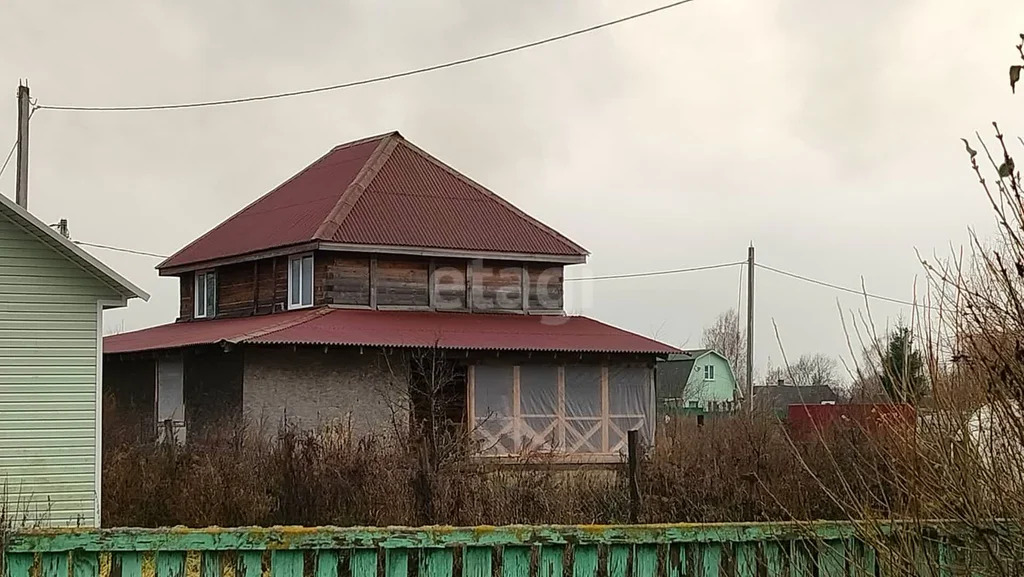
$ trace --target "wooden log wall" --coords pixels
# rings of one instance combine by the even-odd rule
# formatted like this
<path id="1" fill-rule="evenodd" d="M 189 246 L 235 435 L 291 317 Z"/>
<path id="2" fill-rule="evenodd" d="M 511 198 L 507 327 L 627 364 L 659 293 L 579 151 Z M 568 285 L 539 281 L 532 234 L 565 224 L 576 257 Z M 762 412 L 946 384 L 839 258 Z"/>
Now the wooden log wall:
<path id="1" fill-rule="evenodd" d="M 367 256 L 350 256 L 343 253 L 320 253 L 314 257 L 314 302 L 318 304 L 330 304 L 371 306 L 371 291 L 370 276 L 371 258 Z"/>
<path id="2" fill-rule="evenodd" d="M 472 299 L 471 303 L 473 310 L 484 311 L 523 310 L 523 288 L 522 265 L 518 263 L 511 263 L 491 261 L 475 261 L 473 265 L 471 283 L 472 289 Z"/>
<path id="3" fill-rule="evenodd" d="M 180 285 L 180 300 L 179 321 L 185 321 L 193 319 L 194 315 L 194 305 L 193 296 L 195 280 L 193 272 L 186 272 L 179 277 Z"/>
<path id="4" fill-rule="evenodd" d="M 561 311 L 564 307 L 564 288 L 563 267 L 559 265 L 551 265 L 539 263 L 535 264 L 531 263 L 524 266 L 528 279 L 528 308 L 535 310 L 552 310 Z"/>
<path id="5" fill-rule="evenodd" d="M 313 302 L 315 306 L 332 305 L 383 308 L 391 307 L 451 311 L 503 312 L 518 311 L 562 311 L 564 302 L 562 266 L 545 264 L 418 257 L 376 256 L 324 251 L 316 254 L 314 260 Z M 222 266 L 217 269 L 217 318 L 228 318 L 287 311 L 289 258 L 283 256 Z M 188 271 L 180 276 L 180 302 L 179 321 L 189 321 L 194 319 L 194 273 Z"/>
<path id="6" fill-rule="evenodd" d="M 439 310 L 466 310 L 468 306 L 467 294 L 467 264 L 466 260 L 444 259 L 435 259 L 433 266 L 434 270 L 432 283 L 433 297 L 432 308 Z"/>
<path id="7" fill-rule="evenodd" d="M 257 284 L 256 279 L 256 268 L 261 263 L 257 261 L 240 263 L 221 267 L 216 270 L 217 282 L 217 301 L 216 318 L 229 318 L 253 315 Z"/>
<path id="8" fill-rule="evenodd" d="M 256 271 L 257 283 L 256 314 L 266 314 L 287 310 L 288 257 L 283 257 L 259 260 Z"/>
<path id="9" fill-rule="evenodd" d="M 378 257 L 376 261 L 374 281 L 377 306 L 428 307 L 430 303 L 429 276 L 431 265 L 429 259 L 395 259 Z"/>

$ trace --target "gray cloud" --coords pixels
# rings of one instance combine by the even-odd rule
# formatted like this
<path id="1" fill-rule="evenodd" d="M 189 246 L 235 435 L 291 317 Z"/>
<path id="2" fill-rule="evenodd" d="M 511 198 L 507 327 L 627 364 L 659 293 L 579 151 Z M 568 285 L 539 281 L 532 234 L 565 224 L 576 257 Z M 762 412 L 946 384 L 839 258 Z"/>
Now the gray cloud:
<path id="1" fill-rule="evenodd" d="M 1019 1 L 999 0 L 979 6 L 935 0 L 835 4 L 811 0 L 700 0 L 660 15 L 529 52 L 404 80 L 305 98 L 186 112 L 91 114 L 41 110 L 32 121 L 32 210 L 46 220 L 68 217 L 75 238 L 170 254 L 340 142 L 394 129 L 593 251 L 592 264 L 568 272 L 574 276 L 672 268 L 743 259 L 752 240 L 763 262 L 845 285 L 858 286 L 863 276 L 873 291 L 909 299 L 921 270 L 912 252 L 962 243 L 966 224 L 984 227 L 991 221 L 963 160 L 958 137 L 1003 118 L 1009 133 L 1022 133 L 1020 100 L 1007 93 L 1005 69 L 1024 11 Z M 317 2 L 294 6 L 261 0 L 240 7 L 199 1 L 138 3 L 121 0 L 67 6 L 15 0 L 0 4 L 0 22 L 16 22 L 0 38 L 0 77 L 10 83 L 0 94 L 0 146 L 15 133 L 14 91 L 18 77 L 30 78 L 34 95 L 43 103 L 127 104 L 221 98 L 319 85 L 427 65 L 562 32 L 657 4 L 529 1 Z M 696 345 L 703 325 L 737 301 L 738 269 L 658 278 L 582 284 L 570 294 L 568 308 L 672 342 Z M 781 358 L 771 320 L 777 321 L 789 357 L 805 352 L 844 353 L 846 346 L 836 308 L 864 308 L 859 298 L 758 273 L 758 363 Z M 154 274 L 154 259 L 96 251 L 104 260 L 152 293 L 152 300 L 109 315 L 110 326 L 131 329 L 171 321 L 176 314 L 177 285 Z M 880 325 L 906 311 L 894 305 L 871 305 Z M 0 190 L 12 195 L 13 172 L 0 177 Z"/>

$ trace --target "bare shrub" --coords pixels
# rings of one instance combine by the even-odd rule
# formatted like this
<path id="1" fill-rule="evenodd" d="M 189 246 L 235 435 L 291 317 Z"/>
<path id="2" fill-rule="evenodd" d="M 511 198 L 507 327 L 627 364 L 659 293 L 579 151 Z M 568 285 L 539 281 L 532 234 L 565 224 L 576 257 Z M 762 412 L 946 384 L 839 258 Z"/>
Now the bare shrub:
<path id="1" fill-rule="evenodd" d="M 431 517 L 423 516 L 422 444 L 410 444 L 405 437 L 371 435 L 355 440 L 345 429 L 332 424 L 316 431 L 301 431 L 283 424 L 273 436 L 240 421 L 189 439 L 184 446 L 161 444 L 151 437 L 129 435 L 107 449 L 104 468 L 103 523 L 108 526 L 363 525 L 565 523 L 621 523 L 629 520 L 630 504 L 624 464 L 581 468 L 560 463 L 550 456 L 530 455 L 522 464 L 510 467 L 466 458 L 448 458 L 430 472 Z M 873 437 L 838 427 L 824 439 L 792 440 L 781 423 L 769 416 L 710 418 L 705 426 L 676 421 L 662 429 L 657 444 L 642 461 L 640 483 L 643 505 L 641 522 L 692 522 L 846 518 L 831 492 L 845 473 L 831 465 L 840 461 L 851 471 L 862 465 Z M 854 489 L 886 495 L 893 490 L 883 466 L 876 464 L 878 473 Z"/>
<path id="2" fill-rule="evenodd" d="M 898 499 L 875 500 L 852 484 L 872 476 L 873 470 L 862 466 L 841 475 L 844 482 L 830 491 L 848 519 L 857 521 L 861 539 L 873 546 L 890 567 L 907 575 L 1018 575 L 1024 571 L 1024 544 L 1019 533 L 1024 519 L 1024 237 L 1024 186 L 1012 152 L 1021 150 L 1024 140 L 1007 138 L 994 122 L 992 137 L 964 140 L 968 161 L 995 216 L 996 237 L 983 239 L 972 231 L 968 250 L 925 262 L 929 283 L 924 306 L 897 337 L 913 336 L 921 352 L 912 352 L 897 338 L 879 352 L 875 380 L 893 397 L 913 398 L 920 408 L 918 427 L 870 447 L 886 464 Z M 1022 68 L 1018 62 L 1011 69 L 1011 83 L 1016 82 Z M 843 468 L 848 460 L 830 458 L 834 469 Z M 1023 34 L 1016 50 L 1024 63 Z"/>

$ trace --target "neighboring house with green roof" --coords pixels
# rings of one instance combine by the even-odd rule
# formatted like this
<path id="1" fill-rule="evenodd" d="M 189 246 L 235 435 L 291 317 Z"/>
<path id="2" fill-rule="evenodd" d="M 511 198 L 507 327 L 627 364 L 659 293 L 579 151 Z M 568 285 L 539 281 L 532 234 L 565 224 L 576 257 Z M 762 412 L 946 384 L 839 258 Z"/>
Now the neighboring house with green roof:
<path id="1" fill-rule="evenodd" d="M 668 355 L 667 360 L 657 362 L 657 395 L 659 412 L 666 413 L 711 412 L 732 411 L 742 398 L 742 392 L 739 387 L 730 363 L 722 354 L 710 349 L 696 349 Z"/>
<path id="2" fill-rule="evenodd" d="M 125 306 L 131 298 L 149 298 L 146 293 L 0 193 L 0 518 L 6 512 L 8 522 L 18 525 L 75 526 L 100 524 L 102 335 L 104 309 Z"/>

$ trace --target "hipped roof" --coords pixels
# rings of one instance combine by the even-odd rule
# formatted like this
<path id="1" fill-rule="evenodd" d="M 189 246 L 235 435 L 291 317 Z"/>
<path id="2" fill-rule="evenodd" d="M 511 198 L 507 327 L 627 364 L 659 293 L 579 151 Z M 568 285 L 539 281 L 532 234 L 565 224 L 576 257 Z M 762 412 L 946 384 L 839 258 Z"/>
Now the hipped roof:
<path id="1" fill-rule="evenodd" d="M 437 249 L 478 253 L 546 255 L 556 261 L 568 257 L 582 260 L 588 251 L 407 141 L 397 131 L 340 145 L 313 163 L 158 265 L 158 269 L 172 269 L 312 242 L 338 243 L 345 245 Z"/>

